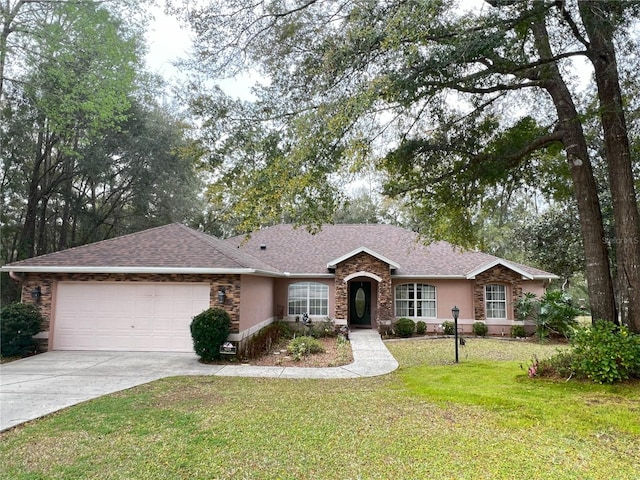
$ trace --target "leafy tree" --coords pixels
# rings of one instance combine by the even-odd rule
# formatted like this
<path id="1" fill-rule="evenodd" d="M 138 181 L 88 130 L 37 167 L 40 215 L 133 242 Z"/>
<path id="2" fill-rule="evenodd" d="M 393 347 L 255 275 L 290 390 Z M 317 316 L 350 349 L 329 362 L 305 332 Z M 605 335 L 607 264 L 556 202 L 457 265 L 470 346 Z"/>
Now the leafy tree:
<path id="1" fill-rule="evenodd" d="M 0 110 L 0 141 L 2 210 L 0 220 L 1 262 L 9 262 L 174 221 L 196 221 L 201 208 L 200 199 L 201 185 L 197 177 L 202 149 L 199 142 L 189 138 L 190 125 L 168 108 L 157 105 L 151 98 L 159 86 L 158 80 L 144 73 L 142 60 L 141 25 L 130 7 L 142 4 L 134 0 L 123 2 L 70 1 L 3 2 L 0 7 L 4 23 L 3 42 L 4 80 Z M 2 286 L 2 303 L 15 299 L 16 292 Z"/>
<path id="2" fill-rule="evenodd" d="M 561 277 L 565 286 L 575 274 L 583 271 L 583 250 L 581 238 L 579 234 L 579 221 L 575 206 L 569 205 L 565 207 L 557 206 L 551 208 L 521 227 L 517 233 L 524 241 L 528 259 L 548 271 L 553 272 Z"/>
<path id="3" fill-rule="evenodd" d="M 245 125 L 259 127 L 258 136 L 243 143 L 235 158 L 226 158 L 237 168 L 249 158 L 264 157 L 237 180 L 261 185 L 257 196 L 246 195 L 237 205 L 261 200 L 271 207 L 260 206 L 260 219 L 296 205 L 305 204 L 303 221 L 316 224 L 327 218 L 335 188 L 330 173 L 358 167 L 371 158 L 388 174 L 384 192 L 410 202 L 426 238 L 447 238 L 458 243 L 476 244 L 482 210 L 496 193 L 515 192 L 528 185 L 547 190 L 560 179 L 569 179 L 579 215 L 591 306 L 595 317 L 615 321 L 617 317 L 601 208 L 592 165 L 594 154 L 586 140 L 579 96 L 567 74 L 574 58 L 587 59 L 596 73 L 598 121 L 603 130 L 617 236 L 627 242 L 617 270 L 627 272 L 625 292 L 630 298 L 640 293 L 639 269 L 637 204 L 632 182 L 627 130 L 615 46 L 636 20 L 633 2 L 618 2 L 604 10 L 601 2 L 528 1 L 490 0 L 482 11 L 459 13 L 458 6 L 444 1 L 407 2 L 403 1 L 377 2 L 351 0 L 292 2 L 226 0 L 188 9 L 188 16 L 198 37 L 194 66 L 205 75 L 227 77 L 253 68 L 269 80 L 255 90 L 257 99 L 252 106 L 235 109 L 219 100 L 206 106 L 207 92 L 196 88 L 193 102 L 201 115 L 232 127 L 218 138 L 237 135 L 233 122 L 221 120 L 242 118 Z M 634 329 L 640 329 L 640 312 L 629 312 Z M 219 162 L 215 172 L 234 168 Z M 618 171 L 626 180 L 615 183 Z M 616 135 L 622 146 L 613 145 Z M 269 149 L 261 147 L 270 138 Z"/>

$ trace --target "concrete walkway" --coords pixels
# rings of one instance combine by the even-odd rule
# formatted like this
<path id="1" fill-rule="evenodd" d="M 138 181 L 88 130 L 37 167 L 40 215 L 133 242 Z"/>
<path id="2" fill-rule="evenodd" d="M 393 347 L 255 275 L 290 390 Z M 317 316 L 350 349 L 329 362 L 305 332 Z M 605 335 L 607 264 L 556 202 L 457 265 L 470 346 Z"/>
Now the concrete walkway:
<path id="1" fill-rule="evenodd" d="M 253 377 L 335 379 L 377 376 L 392 372 L 398 367 L 398 363 L 385 346 L 377 332 L 372 330 L 357 330 L 350 333 L 354 362 L 346 366 L 322 368 L 284 367 L 267 367 L 232 365 L 206 365 L 199 363 L 195 355 L 187 353 L 137 352 L 84 352 L 54 351 L 0 365 L 0 431 L 82 402 L 166 377 L 192 375 L 238 376 Z"/>

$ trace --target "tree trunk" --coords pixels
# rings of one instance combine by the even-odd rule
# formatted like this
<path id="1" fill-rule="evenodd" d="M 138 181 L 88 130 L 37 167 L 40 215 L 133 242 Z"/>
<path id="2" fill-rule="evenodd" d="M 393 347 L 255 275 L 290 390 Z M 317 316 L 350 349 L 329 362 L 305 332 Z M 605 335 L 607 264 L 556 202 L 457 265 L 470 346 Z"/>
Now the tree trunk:
<path id="1" fill-rule="evenodd" d="M 600 205 L 597 193 L 597 187 L 588 155 L 588 149 L 581 122 L 570 92 L 555 62 L 549 62 L 539 70 L 537 80 L 541 81 L 544 88 L 552 97 L 559 121 L 559 128 L 563 135 L 563 143 L 570 166 L 580 219 L 581 231 L 585 254 L 585 271 L 588 287 L 592 317 L 617 323 L 617 317 L 607 244 L 603 241 L 605 236 Z M 552 59 L 552 54 L 544 17 L 533 21 L 532 26 L 536 47 L 542 59 Z"/>
<path id="2" fill-rule="evenodd" d="M 40 198 L 40 187 L 41 167 L 45 154 L 43 154 L 44 140 L 45 135 L 43 126 L 38 133 L 38 137 L 34 159 L 34 164 L 29 181 L 27 196 L 27 203 L 25 211 L 25 218 L 23 226 L 21 230 L 17 247 L 17 260 L 34 257 L 35 243 L 37 217 L 37 209 Z"/>
<path id="3" fill-rule="evenodd" d="M 599 109 L 604 135 L 605 154 L 609 172 L 609 184 L 612 197 L 615 231 L 615 238 L 610 240 L 615 244 L 618 281 L 620 288 L 621 299 L 626 303 L 629 325 L 636 332 L 640 332 L 640 220 L 632 170 L 631 155 L 618 72 L 613 36 L 614 31 L 611 16 L 620 5 L 589 1 L 579 1 L 579 7 L 581 16 L 590 41 L 588 49 L 590 59 L 594 67 L 599 101 Z M 619 305 L 620 309 L 624 311 L 624 305 Z"/>

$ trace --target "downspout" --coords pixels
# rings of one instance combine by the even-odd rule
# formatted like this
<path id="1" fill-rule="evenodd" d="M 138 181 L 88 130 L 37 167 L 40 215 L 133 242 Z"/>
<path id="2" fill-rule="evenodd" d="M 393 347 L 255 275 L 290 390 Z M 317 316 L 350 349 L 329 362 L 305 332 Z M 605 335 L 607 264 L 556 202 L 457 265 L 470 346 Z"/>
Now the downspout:
<path id="1" fill-rule="evenodd" d="M 18 283 L 22 283 L 23 281 L 23 277 L 21 277 L 18 275 L 13 271 L 9 271 L 9 275 L 11 279 L 12 279 Z"/>

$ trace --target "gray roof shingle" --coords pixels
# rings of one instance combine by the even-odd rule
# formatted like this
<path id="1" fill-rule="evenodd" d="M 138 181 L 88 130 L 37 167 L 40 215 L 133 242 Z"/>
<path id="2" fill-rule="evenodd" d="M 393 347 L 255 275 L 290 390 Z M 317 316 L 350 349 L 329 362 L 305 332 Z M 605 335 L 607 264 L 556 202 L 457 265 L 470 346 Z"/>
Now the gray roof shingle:
<path id="1" fill-rule="evenodd" d="M 135 269 L 146 268 L 169 269 L 253 269 L 267 272 L 278 273 L 274 268 L 244 252 L 242 252 L 219 239 L 192 229 L 177 223 L 161 226 L 135 233 L 32 258 L 6 265 L 3 269 L 17 271 L 21 268 L 56 267 L 70 268 L 79 267 L 86 269 L 116 267 Z"/>
<path id="2" fill-rule="evenodd" d="M 1 267 L 5 271 L 103 271 L 111 269 L 134 272 L 146 269 L 165 271 L 180 270 L 182 274 L 193 270 L 202 273 L 208 269 L 218 273 L 244 271 L 272 275 L 330 275 L 329 263 L 359 249 L 363 248 L 394 263 L 396 276 L 437 277 L 463 277 L 500 261 L 524 272 L 532 277 L 545 278 L 557 278 L 552 274 L 532 267 L 505 261 L 494 256 L 479 252 L 459 249 L 446 242 L 440 242 L 424 245 L 416 233 L 391 225 L 324 225 L 321 231 L 314 235 L 303 228 L 295 228 L 290 225 L 277 225 L 254 232 L 250 237 L 238 236 L 222 240 L 197 231 L 176 223 L 20 261 Z"/>
<path id="3" fill-rule="evenodd" d="M 426 245 L 420 241 L 419 235 L 409 230 L 391 225 L 371 224 L 341 224 L 339 225 L 324 225 L 319 233 L 313 235 L 303 228 L 295 228 L 290 225 L 277 225 L 252 233 L 250 237 L 240 236 L 227 239 L 229 243 L 284 272 L 288 272 L 293 275 L 324 274 L 328 273 L 327 264 L 332 261 L 362 247 L 366 248 L 398 264 L 394 274 L 400 276 L 441 277 L 461 277 L 499 260 L 518 268 L 534 277 L 547 278 L 556 278 L 553 274 L 532 267 L 505 261 L 495 256 L 475 251 L 463 250 L 443 241 Z"/>

